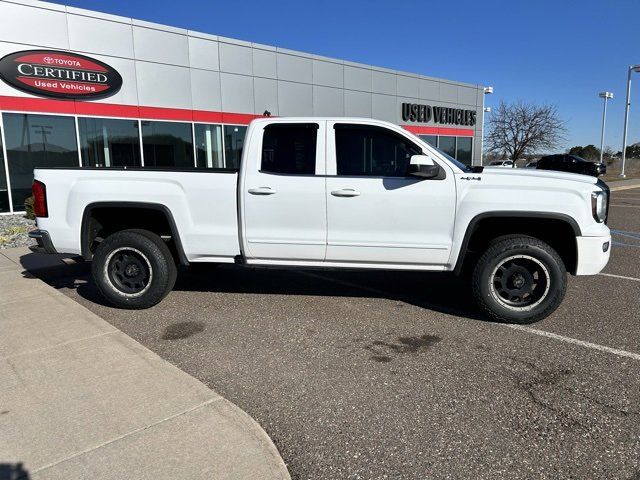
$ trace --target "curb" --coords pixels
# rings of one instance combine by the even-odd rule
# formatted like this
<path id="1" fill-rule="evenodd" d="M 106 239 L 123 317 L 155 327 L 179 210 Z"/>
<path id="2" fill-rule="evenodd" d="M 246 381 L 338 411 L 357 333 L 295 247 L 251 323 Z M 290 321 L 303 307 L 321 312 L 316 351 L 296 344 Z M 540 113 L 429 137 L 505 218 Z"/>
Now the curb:
<path id="1" fill-rule="evenodd" d="M 286 465 L 269 436 L 251 416 L 196 379 L 165 360 L 84 307 L 29 273 L 16 261 L 26 249 L 0 250 L 0 318 L 7 328 L 0 340 L 0 381 L 6 386 L 0 392 L 2 416 L 0 423 L 0 464 L 13 468 L 17 478 L 111 479 L 130 478 L 168 479 L 187 478 L 238 480 L 248 478 L 291 480 Z"/>
<path id="2" fill-rule="evenodd" d="M 640 182 L 639 184 L 633 185 L 620 186 L 616 187 L 611 187 L 610 185 L 610 190 L 613 191 L 620 191 L 632 189 L 640 188 Z"/>

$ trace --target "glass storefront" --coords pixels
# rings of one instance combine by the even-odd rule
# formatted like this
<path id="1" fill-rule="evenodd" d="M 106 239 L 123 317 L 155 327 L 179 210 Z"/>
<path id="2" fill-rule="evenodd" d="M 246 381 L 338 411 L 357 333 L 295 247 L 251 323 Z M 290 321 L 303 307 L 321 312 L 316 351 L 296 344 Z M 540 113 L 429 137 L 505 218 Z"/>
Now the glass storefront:
<path id="1" fill-rule="evenodd" d="M 235 169 L 239 168 L 246 131 L 247 127 L 243 126 L 225 125 L 224 130 L 225 158 L 226 163 L 225 168 Z"/>
<path id="2" fill-rule="evenodd" d="M 94 118 L 79 118 L 78 123 L 80 138 L 82 166 L 99 167 L 132 167 L 141 166 L 141 158 L 138 125 L 138 120 L 125 120 Z"/>
<path id="3" fill-rule="evenodd" d="M 144 162 L 145 167 L 163 167 L 183 169 L 194 168 L 193 149 L 192 124 L 188 123 L 167 122 L 155 121 L 142 121 L 142 135 Z"/>
<path id="4" fill-rule="evenodd" d="M 39 167 L 78 167 L 78 155 L 75 122 L 73 117 L 28 114 L 4 113 L 3 118 L 13 207 L 14 211 L 24 211 L 24 200 L 31 195 L 31 186 L 33 179 L 33 169 Z"/>
<path id="5" fill-rule="evenodd" d="M 420 135 L 420 138 L 432 146 L 437 148 L 438 146 L 438 136 L 434 135 Z"/>
<path id="6" fill-rule="evenodd" d="M 10 211 L 9 197 L 8 186 L 6 176 L 5 165 L 5 161 L 3 151 L 2 137 L 0 132 L 0 213 Z"/>
<path id="7" fill-rule="evenodd" d="M 451 156 L 455 158 L 456 152 L 456 137 L 440 136 L 439 139 L 439 149 Z"/>
<path id="8" fill-rule="evenodd" d="M 472 137 L 457 137 L 456 157 L 455 158 L 461 162 L 467 165 L 471 165 L 472 161 Z"/>
<path id="9" fill-rule="evenodd" d="M 472 161 L 473 137 L 451 136 L 419 135 L 420 138 L 429 144 L 440 149 L 452 157 L 467 165 L 471 165 Z"/>
<path id="10" fill-rule="evenodd" d="M 222 127 L 219 125 L 205 124 L 195 124 L 194 128 L 196 147 L 196 166 L 199 168 L 224 168 L 224 164 L 222 148 Z"/>
<path id="11" fill-rule="evenodd" d="M 239 125 L 198 124 L 162 121 L 83 117 L 77 117 L 78 140 L 76 136 L 76 117 L 70 116 L 11 113 L 3 113 L 6 149 L 6 159 L 3 155 L 2 140 L 0 135 L 0 213 L 24 211 L 24 200 L 30 196 L 34 167 L 77 167 L 82 159 L 82 166 L 93 167 L 132 167 L 167 168 L 188 169 L 196 167 L 239 169 L 247 127 Z M 473 139 L 469 137 L 422 135 L 422 139 L 466 164 L 472 164 Z M 13 199 L 10 206 L 9 193 Z M 7 179 L 6 168 L 10 174 Z"/>

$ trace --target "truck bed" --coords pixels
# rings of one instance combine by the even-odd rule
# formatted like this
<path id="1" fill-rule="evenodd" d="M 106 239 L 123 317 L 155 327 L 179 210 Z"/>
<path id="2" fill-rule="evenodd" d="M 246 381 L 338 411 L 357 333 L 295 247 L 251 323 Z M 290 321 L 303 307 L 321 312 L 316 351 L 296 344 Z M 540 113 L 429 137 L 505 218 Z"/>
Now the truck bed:
<path id="1" fill-rule="evenodd" d="M 157 205 L 168 211 L 179 232 L 183 250 L 189 262 L 208 261 L 232 262 L 234 257 L 240 253 L 239 243 L 237 191 L 238 173 L 232 170 L 193 169 L 189 170 L 135 168 L 122 168 L 116 169 L 75 167 L 71 168 L 39 168 L 34 171 L 34 178 L 46 184 L 49 216 L 38 220 L 38 227 L 49 232 L 57 251 L 81 254 L 81 224 L 85 210 L 94 204 L 146 204 Z"/>

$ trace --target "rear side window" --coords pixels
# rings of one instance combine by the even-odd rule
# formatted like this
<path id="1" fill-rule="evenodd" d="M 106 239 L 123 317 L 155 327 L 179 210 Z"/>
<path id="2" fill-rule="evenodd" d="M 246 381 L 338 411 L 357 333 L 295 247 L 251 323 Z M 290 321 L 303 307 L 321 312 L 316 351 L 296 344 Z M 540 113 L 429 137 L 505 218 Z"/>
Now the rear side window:
<path id="1" fill-rule="evenodd" d="M 315 174 L 317 133 L 319 124 L 271 124 L 264 129 L 261 165 L 261 171 L 270 173 L 289 174 L 302 174 L 311 175 Z"/>
<path id="2" fill-rule="evenodd" d="M 408 166 L 412 155 L 422 154 L 422 150 L 410 141 L 392 131 L 381 127 L 352 124 L 335 124 L 337 175 L 391 177 L 407 177 Z"/>

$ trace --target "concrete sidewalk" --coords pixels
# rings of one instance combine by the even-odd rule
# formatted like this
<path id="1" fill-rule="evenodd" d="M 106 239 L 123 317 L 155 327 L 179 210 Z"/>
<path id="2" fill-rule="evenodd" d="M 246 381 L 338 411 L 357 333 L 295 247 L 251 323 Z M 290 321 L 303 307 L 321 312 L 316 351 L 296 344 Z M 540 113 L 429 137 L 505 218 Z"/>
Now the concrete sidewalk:
<path id="1" fill-rule="evenodd" d="M 63 479 L 290 479 L 284 463 L 272 442 L 259 425 L 244 412 L 192 377 L 162 359 L 94 314 L 28 273 L 16 260 L 31 261 L 34 269 L 51 259 L 43 255 L 39 261 L 24 249 L 0 250 L 0 478 Z"/>
<path id="2" fill-rule="evenodd" d="M 615 180 L 607 182 L 607 183 L 612 191 L 620 191 L 629 189 L 640 188 L 640 179 L 628 179 L 626 180 Z"/>

